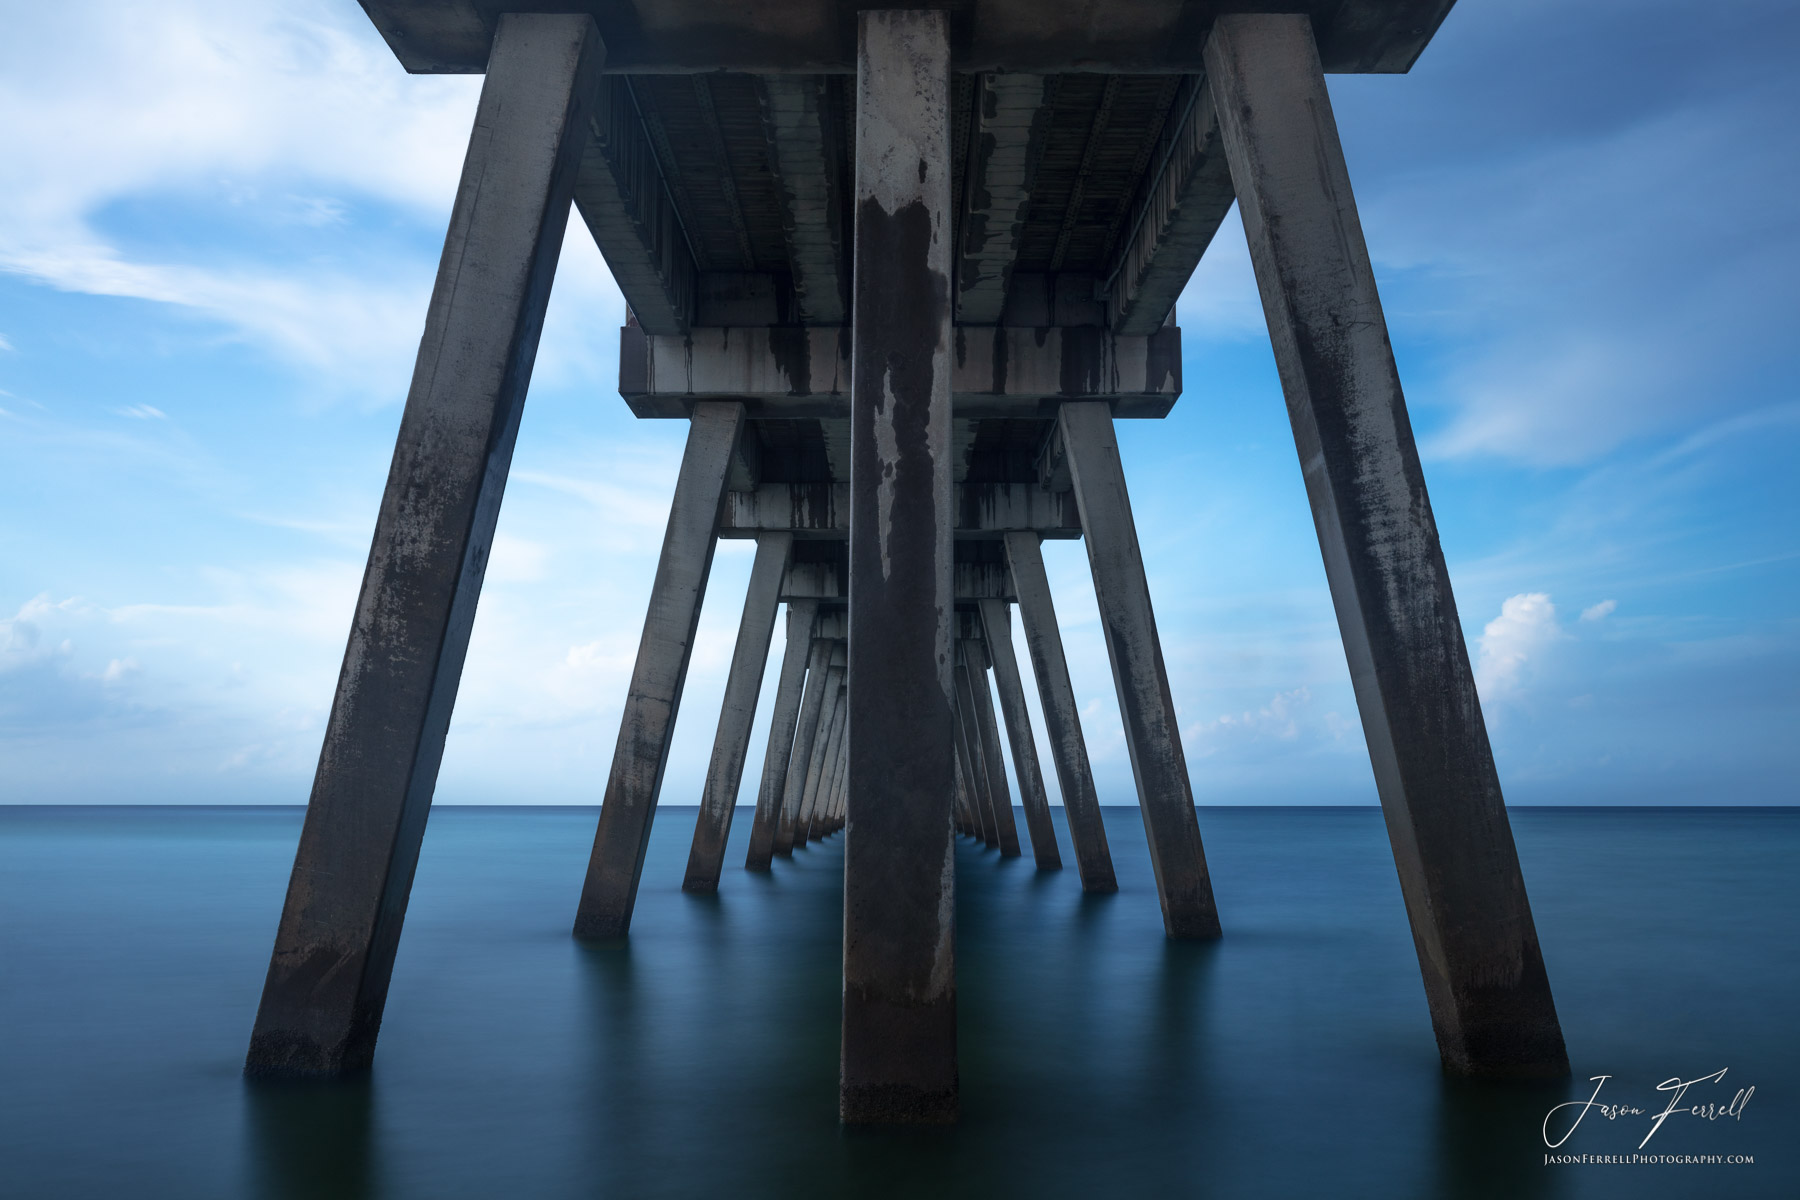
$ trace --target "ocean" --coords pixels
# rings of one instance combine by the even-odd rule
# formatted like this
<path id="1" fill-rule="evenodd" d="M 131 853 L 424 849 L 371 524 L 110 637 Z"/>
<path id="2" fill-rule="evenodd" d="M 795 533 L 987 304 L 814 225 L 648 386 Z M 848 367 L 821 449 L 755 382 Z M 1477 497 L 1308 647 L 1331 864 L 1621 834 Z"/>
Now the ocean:
<path id="1" fill-rule="evenodd" d="M 720 893 L 702 898 L 678 890 L 696 810 L 666 806 L 657 817 L 629 944 L 584 947 L 568 935 L 596 820 L 593 809 L 441 808 L 431 814 L 373 1072 L 350 1081 L 296 1085 L 246 1081 L 240 1071 L 302 817 L 299 808 L 0 807 L 0 1196 L 25 1198 L 880 1197 L 1531 1197 L 1800 1197 L 1800 869 L 1800 809 L 1513 809 L 1512 821 L 1575 1074 L 1566 1084 L 1475 1084 L 1442 1075 L 1386 835 L 1377 809 L 1201 808 L 1199 816 L 1226 936 L 1214 945 L 1165 941 L 1138 810 L 1106 810 L 1120 892 L 1083 896 L 1058 808 L 1065 870 L 1053 873 L 959 839 L 957 952 L 962 1121 L 947 1130 L 844 1130 L 836 1123 L 842 834 L 799 851 L 766 876 L 740 870 L 750 811 L 738 811 Z M 1545 1146 L 1545 1115 L 1599 1087 L 1598 1103 L 1643 1110 L 1560 1109 Z M 1669 1080 L 1697 1080 L 1655 1132 Z"/>

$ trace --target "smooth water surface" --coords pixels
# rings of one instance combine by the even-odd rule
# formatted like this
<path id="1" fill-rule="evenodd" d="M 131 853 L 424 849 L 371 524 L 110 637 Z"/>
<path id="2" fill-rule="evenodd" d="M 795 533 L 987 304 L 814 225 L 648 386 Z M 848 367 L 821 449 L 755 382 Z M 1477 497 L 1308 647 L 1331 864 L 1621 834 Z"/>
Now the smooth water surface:
<path id="1" fill-rule="evenodd" d="M 302 817 L 298 809 L 0 808 L 0 1195 L 23 1197 L 757 1197 L 872 1196 L 1791 1197 L 1800 1195 L 1797 911 L 1800 810 L 1514 810 L 1514 826 L 1577 1079 L 1610 1074 L 1603 1099 L 1661 1111 L 1657 1082 L 1729 1071 L 1688 1098 L 1718 1104 L 1755 1085 L 1740 1117 L 1671 1117 L 1643 1152 L 1754 1155 L 1754 1165 L 1546 1165 L 1540 1128 L 1548 1108 L 1595 1085 L 1474 1085 L 1442 1077 L 1381 816 L 1375 809 L 1203 809 L 1200 815 L 1226 936 L 1213 946 L 1165 941 L 1137 810 L 1106 812 L 1121 892 L 1084 898 L 1057 809 L 1066 870 L 1046 874 L 962 839 L 957 860 L 962 1123 L 939 1131 L 842 1131 L 835 1120 L 842 835 L 800 851 L 767 876 L 740 870 L 750 813 L 736 819 L 721 893 L 706 898 L 679 892 L 695 810 L 666 807 L 656 823 L 629 945 L 585 948 L 568 935 L 596 816 L 584 810 L 438 809 L 428 830 L 372 1075 L 311 1086 L 247 1083 L 239 1073 Z M 1648 1116 L 1586 1117 L 1561 1152 L 1629 1155 L 1649 1128 Z"/>

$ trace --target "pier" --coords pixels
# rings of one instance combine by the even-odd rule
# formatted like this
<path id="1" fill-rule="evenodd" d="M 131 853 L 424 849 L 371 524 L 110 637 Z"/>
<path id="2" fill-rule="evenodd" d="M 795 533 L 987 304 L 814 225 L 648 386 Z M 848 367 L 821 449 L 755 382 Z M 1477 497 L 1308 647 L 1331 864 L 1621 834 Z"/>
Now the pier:
<path id="1" fill-rule="evenodd" d="M 945 1123 L 958 1115 L 954 848 L 960 835 L 1060 872 L 1037 722 L 1066 811 L 1075 888 L 1115 891 L 1115 872 L 1039 544 L 1079 538 L 1090 563 L 1166 937 L 1186 941 L 1231 935 L 1214 891 L 1114 426 L 1167 416 L 1185 386 L 1175 302 L 1234 202 L 1241 212 L 1424 983 L 1426 1006 L 1445 1070 L 1471 1076 L 1560 1076 L 1567 1058 L 1323 74 L 1407 71 L 1451 7 L 1446 0 L 1298 0 L 1277 14 L 1226 0 L 1162 0 L 1100 8 L 1075 0 L 972 0 L 900 10 L 822 0 L 571 3 L 550 14 L 470 0 L 364 0 L 364 7 L 407 71 L 486 74 L 247 1061 L 252 1074 L 334 1075 L 369 1066 L 570 205 L 596 241 L 630 307 L 620 338 L 620 397 L 639 418 L 687 421 L 687 439 L 584 881 L 570 880 L 574 937 L 628 938 L 715 546 L 721 537 L 754 540 L 755 555 L 682 888 L 715 891 L 728 870 L 781 871 L 797 845 L 841 836 L 845 863 L 839 1117 L 848 1124 Z M 786 641 L 759 763 L 753 721 L 777 623 Z M 738 795 L 756 794 L 746 862 L 724 861 Z"/>

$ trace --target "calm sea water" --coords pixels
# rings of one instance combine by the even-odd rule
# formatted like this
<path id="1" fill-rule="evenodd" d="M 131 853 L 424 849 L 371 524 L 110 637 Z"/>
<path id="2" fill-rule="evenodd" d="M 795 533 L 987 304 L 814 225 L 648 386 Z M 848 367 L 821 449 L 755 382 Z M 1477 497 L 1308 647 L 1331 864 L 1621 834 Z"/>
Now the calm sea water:
<path id="1" fill-rule="evenodd" d="M 1391 858 L 1376 810 L 1203 809 L 1200 816 L 1227 937 L 1211 946 L 1164 940 L 1137 810 L 1107 811 L 1122 891 L 1099 899 L 1081 895 L 1058 811 L 1067 870 L 1048 874 L 963 841 L 958 868 L 962 1123 L 945 1131 L 842 1131 L 835 1120 L 842 836 L 804 850 L 767 877 L 739 871 L 750 820 L 740 811 L 721 894 L 701 899 L 678 891 L 695 811 L 669 807 L 657 819 L 629 947 L 583 948 L 567 935 L 596 818 L 592 811 L 442 809 L 431 817 L 373 1074 L 357 1081 L 311 1085 L 247 1084 L 239 1072 L 302 815 L 286 810 L 0 808 L 0 1194 L 10 1197 L 1212 1197 L 1800 1197 L 1800 954 L 1800 810 L 1516 810 L 1512 816 L 1577 1080 L 1611 1074 L 1601 1099 L 1660 1112 L 1659 1081 L 1729 1072 L 1686 1099 L 1727 1104 L 1738 1087 L 1757 1088 L 1739 1118 L 1670 1117 L 1643 1153 L 1754 1155 L 1754 1165 L 1545 1165 L 1540 1128 L 1547 1109 L 1594 1086 L 1476 1086 L 1441 1076 Z M 1629 1155 L 1649 1128 L 1649 1117 L 1589 1115 L 1561 1151 Z"/>

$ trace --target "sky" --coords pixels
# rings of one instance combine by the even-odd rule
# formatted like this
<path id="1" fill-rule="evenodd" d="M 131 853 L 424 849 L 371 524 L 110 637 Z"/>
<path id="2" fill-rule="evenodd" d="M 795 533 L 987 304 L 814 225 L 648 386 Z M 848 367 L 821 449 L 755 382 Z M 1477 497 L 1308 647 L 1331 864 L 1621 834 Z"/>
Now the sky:
<path id="1" fill-rule="evenodd" d="M 478 77 L 407 77 L 352 0 L 68 0 L 0 6 L 0 503 L 0 803 L 303 803 L 309 789 L 480 82 Z M 1462 0 L 1409 76 L 1332 76 L 1330 87 L 1506 795 L 1513 804 L 1794 804 L 1800 769 L 1800 483 L 1800 205 L 1800 10 L 1755 0 Z M 1120 422 L 1121 445 L 1196 798 L 1202 804 L 1374 804 L 1374 786 L 1240 225 L 1232 214 L 1179 303 L 1187 391 L 1166 422 Z M 580 222 L 569 228 L 438 786 L 440 803 L 599 803 L 685 432 L 680 422 L 634 420 L 616 394 L 621 298 Z M 1083 547 L 1046 542 L 1046 557 L 1102 800 L 1136 802 Z M 750 544 L 721 543 L 664 784 L 664 803 L 697 803 L 749 570 Z M 741 802 L 752 803 L 782 634 L 778 629 Z"/>

